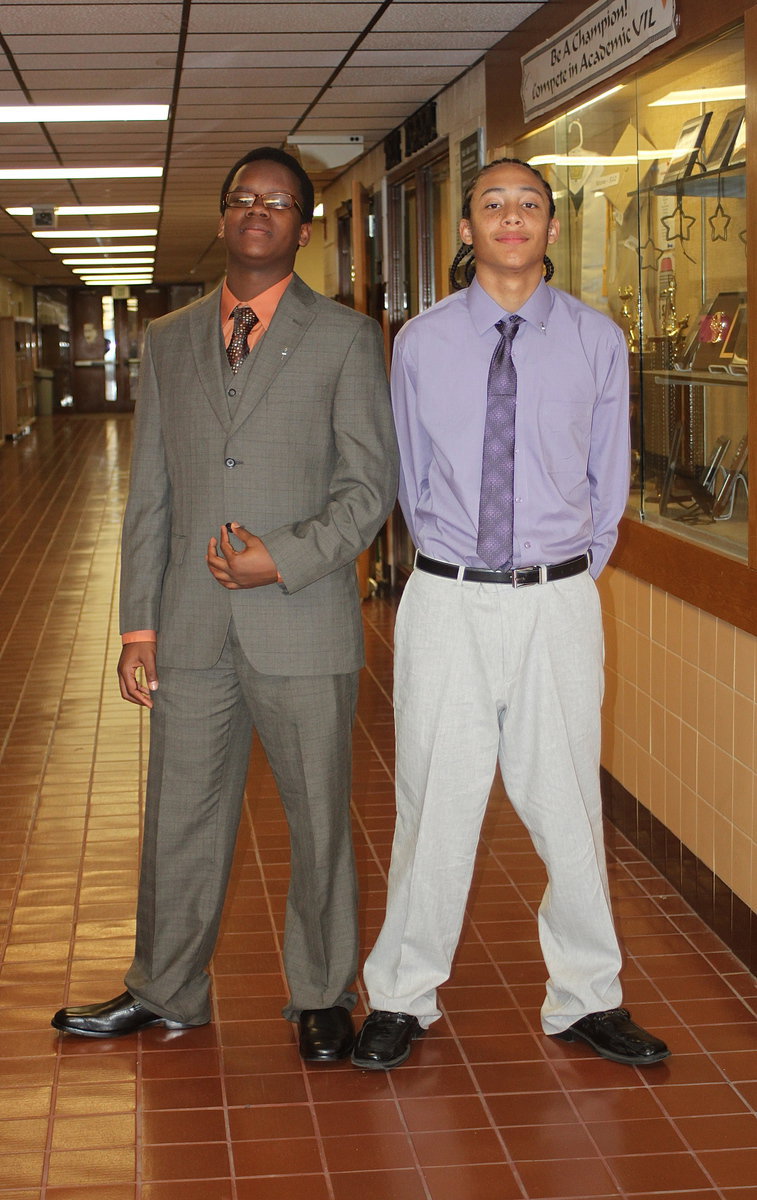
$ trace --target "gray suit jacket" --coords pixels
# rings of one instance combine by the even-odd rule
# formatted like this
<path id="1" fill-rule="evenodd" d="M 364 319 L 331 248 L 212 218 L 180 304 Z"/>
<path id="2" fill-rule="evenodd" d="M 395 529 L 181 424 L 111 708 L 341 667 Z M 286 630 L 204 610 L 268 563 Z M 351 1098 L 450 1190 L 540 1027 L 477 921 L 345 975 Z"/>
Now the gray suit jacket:
<path id="1" fill-rule="evenodd" d="M 295 274 L 241 384 L 225 373 L 220 328 L 220 287 L 197 302 L 153 322 L 147 331 L 142 361 L 131 482 L 122 538 L 121 631 L 158 630 L 158 663 L 198 670 L 218 661 L 232 614 L 244 652 L 257 671 L 280 675 L 332 674 L 357 670 L 364 658 L 354 559 L 370 543 L 393 506 L 397 481 L 397 450 L 390 409 L 381 331 L 374 321 L 313 292 Z M 263 539 L 285 583 L 253 589 L 229 591 L 212 579 L 205 560 L 208 539 L 233 519 Z M 242 390 L 233 419 L 227 388 Z"/>

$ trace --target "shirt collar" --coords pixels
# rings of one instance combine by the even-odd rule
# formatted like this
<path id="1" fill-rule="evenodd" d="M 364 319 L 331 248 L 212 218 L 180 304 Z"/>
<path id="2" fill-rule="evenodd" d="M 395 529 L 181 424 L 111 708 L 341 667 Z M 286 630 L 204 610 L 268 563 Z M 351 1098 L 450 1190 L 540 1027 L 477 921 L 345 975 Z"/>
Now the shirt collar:
<path id="1" fill-rule="evenodd" d="M 505 316 L 511 315 L 505 310 L 488 294 L 475 278 L 467 290 L 468 308 L 474 327 L 479 335 L 483 335 Z M 517 311 L 524 321 L 532 325 L 540 332 L 545 332 L 553 302 L 553 293 L 543 278 L 533 293 Z"/>
<path id="2" fill-rule="evenodd" d="M 248 300 L 235 297 L 229 288 L 225 279 L 222 290 L 220 314 L 222 327 L 231 317 L 231 313 L 238 304 L 252 307 L 261 325 L 265 331 L 272 321 L 276 308 L 293 277 L 291 273 L 263 292 Z"/>

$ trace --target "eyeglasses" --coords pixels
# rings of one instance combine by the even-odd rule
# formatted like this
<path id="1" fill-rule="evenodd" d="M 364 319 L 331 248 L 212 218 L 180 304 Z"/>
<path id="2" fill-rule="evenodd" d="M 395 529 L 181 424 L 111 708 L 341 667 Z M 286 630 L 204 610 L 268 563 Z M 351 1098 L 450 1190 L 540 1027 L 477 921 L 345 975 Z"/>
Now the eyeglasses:
<path id="1" fill-rule="evenodd" d="M 292 194 L 278 191 L 258 194 L 239 192 L 229 192 L 224 199 L 224 208 L 232 208 L 251 209 L 255 204 L 257 200 L 261 200 L 264 205 L 268 210 L 283 211 L 296 206 L 304 216 L 302 206 Z"/>

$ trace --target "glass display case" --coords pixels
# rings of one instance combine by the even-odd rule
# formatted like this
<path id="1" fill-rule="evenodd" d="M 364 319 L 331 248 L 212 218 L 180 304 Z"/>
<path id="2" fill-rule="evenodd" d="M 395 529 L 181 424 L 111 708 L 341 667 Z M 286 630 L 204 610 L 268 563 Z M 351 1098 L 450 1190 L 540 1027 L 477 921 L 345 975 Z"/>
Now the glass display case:
<path id="1" fill-rule="evenodd" d="M 748 542 L 748 374 L 746 266 L 747 261 L 745 79 L 743 27 L 739 27 L 574 109 L 516 142 L 513 153 L 538 167 L 553 186 L 561 228 L 560 240 L 550 253 L 556 268 L 554 283 L 610 315 L 625 330 L 631 367 L 630 415 L 633 451 L 630 504 L 643 521 L 746 561 Z"/>

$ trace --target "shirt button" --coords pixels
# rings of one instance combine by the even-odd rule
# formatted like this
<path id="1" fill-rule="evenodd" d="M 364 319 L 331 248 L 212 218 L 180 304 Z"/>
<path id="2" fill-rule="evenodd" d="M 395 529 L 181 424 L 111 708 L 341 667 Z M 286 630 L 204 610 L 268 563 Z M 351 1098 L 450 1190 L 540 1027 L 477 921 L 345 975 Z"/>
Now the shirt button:
<path id="1" fill-rule="evenodd" d="M 516 503 L 520 503 L 522 502 L 522 498 L 520 497 L 515 497 L 515 501 Z"/>
<path id="2" fill-rule="evenodd" d="M 531 548 L 531 544 L 530 541 L 526 541 L 525 543 L 524 541 L 524 546 L 526 549 L 530 549 Z"/>
<path id="3" fill-rule="evenodd" d="M 232 388 L 228 390 L 228 396 L 231 397 L 235 397 L 237 393 L 236 394 L 236 389 Z"/>
<path id="4" fill-rule="evenodd" d="M 225 466 L 230 469 L 234 468 L 236 465 L 236 460 L 230 457 L 225 459 Z"/>

